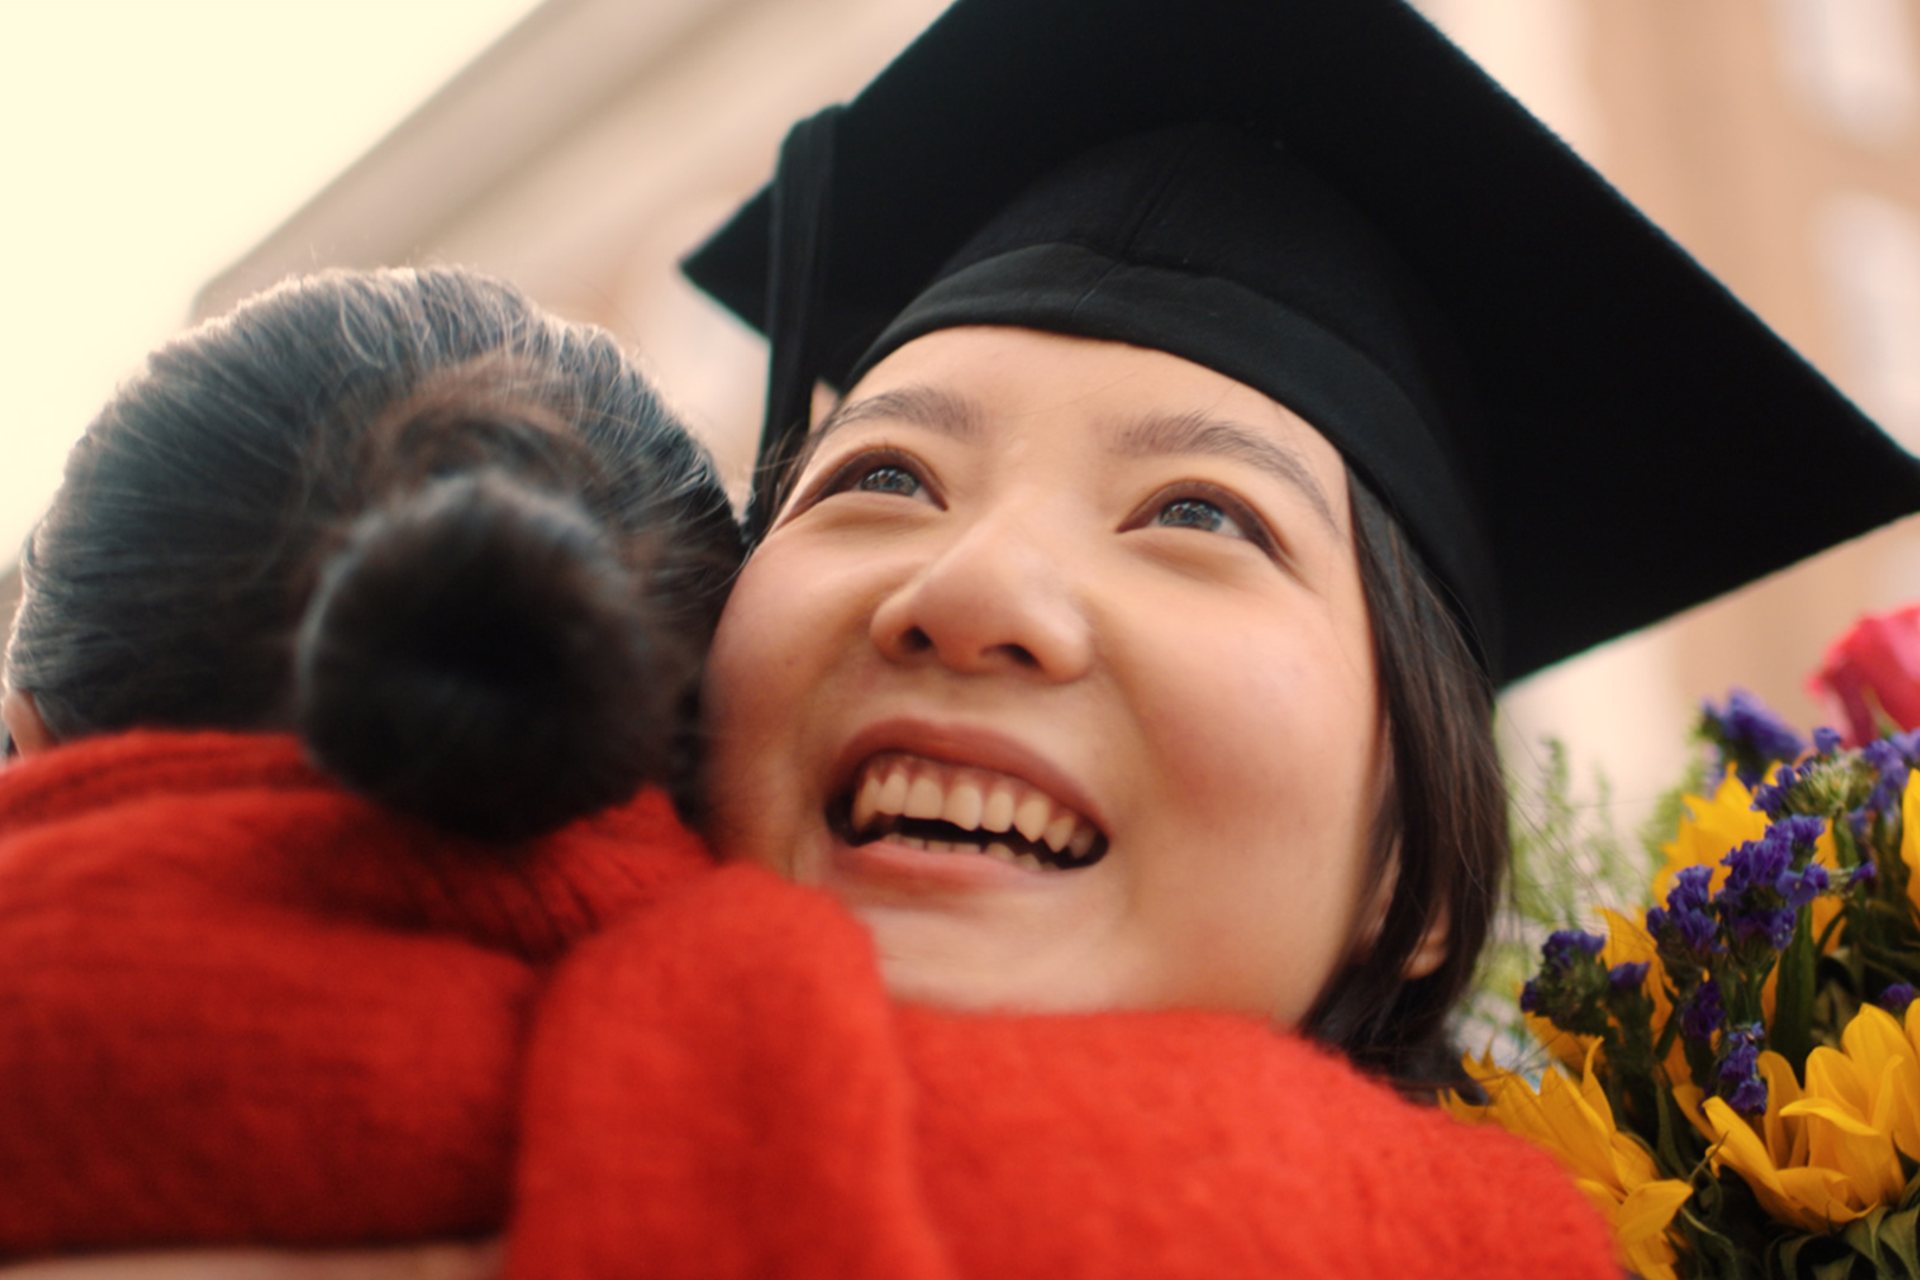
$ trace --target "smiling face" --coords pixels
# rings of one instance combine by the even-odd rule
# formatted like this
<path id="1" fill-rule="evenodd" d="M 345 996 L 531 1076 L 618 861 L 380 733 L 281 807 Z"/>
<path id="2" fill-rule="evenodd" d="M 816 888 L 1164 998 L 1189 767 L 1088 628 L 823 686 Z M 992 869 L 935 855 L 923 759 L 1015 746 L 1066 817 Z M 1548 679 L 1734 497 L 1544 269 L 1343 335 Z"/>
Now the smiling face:
<path id="1" fill-rule="evenodd" d="M 821 429 L 787 503 L 735 586 L 707 666 L 713 832 L 718 849 L 835 893 L 870 925 L 889 987 L 902 997 L 961 1007 L 1048 1010 L 1183 1006 L 1243 1011 L 1297 1024 L 1349 953 L 1368 900 L 1369 833 L 1380 802 L 1383 741 L 1368 620 L 1356 561 L 1343 465 L 1332 446 L 1293 414 L 1248 387 L 1180 358 L 1128 346 L 998 327 L 942 330 L 904 346 L 874 367 Z"/>

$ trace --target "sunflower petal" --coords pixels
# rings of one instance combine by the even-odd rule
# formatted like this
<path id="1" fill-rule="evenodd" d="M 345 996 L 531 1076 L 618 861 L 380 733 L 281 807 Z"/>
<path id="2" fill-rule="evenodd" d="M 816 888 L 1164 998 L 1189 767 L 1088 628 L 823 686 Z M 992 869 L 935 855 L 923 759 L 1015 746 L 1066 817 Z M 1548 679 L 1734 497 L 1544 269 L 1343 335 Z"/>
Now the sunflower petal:
<path id="1" fill-rule="evenodd" d="M 1630 1247 L 1649 1237 L 1663 1233 L 1680 1207 L 1692 1195 L 1689 1183 L 1671 1178 L 1644 1183 L 1630 1191 L 1614 1216 L 1616 1238 L 1623 1247 Z"/>
<path id="2" fill-rule="evenodd" d="M 1848 1135 L 1866 1138 L 1882 1138 L 1887 1136 L 1871 1123 L 1859 1118 L 1842 1106 L 1824 1098 L 1806 1098 L 1782 1108 L 1781 1115 L 1789 1117 L 1816 1117 L 1832 1125 Z"/>

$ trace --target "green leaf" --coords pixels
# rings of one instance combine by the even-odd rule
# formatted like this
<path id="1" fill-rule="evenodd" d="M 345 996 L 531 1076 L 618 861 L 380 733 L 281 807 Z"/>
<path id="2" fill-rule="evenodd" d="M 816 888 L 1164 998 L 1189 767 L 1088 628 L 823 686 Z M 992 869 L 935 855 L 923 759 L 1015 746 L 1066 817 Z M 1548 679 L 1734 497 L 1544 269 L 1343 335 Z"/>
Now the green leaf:
<path id="1" fill-rule="evenodd" d="M 1920 1225 L 1920 1206 L 1895 1212 L 1882 1205 L 1834 1235 L 1797 1235 L 1776 1243 L 1769 1255 L 1779 1275 L 1789 1278 L 1804 1275 L 1816 1280 L 1829 1280 L 1833 1277 L 1867 1276 L 1880 1280 L 1920 1280 L 1920 1258 L 1916 1257 L 1915 1228 Z"/>
<path id="2" fill-rule="evenodd" d="M 1872 1280 L 1891 1274 L 1881 1272 L 1861 1246 L 1861 1242 L 1842 1235 L 1794 1232 L 1775 1239 L 1767 1251 L 1768 1275 L 1787 1280 L 1849 1280 L 1857 1275 Z"/>
<path id="3" fill-rule="evenodd" d="M 1811 932 L 1811 912 L 1802 908 L 1791 940 L 1780 958 L 1775 1013 L 1769 1036 L 1770 1047 L 1787 1059 L 1797 1071 L 1802 1070 L 1812 1046 L 1812 1020 L 1816 989 L 1815 978 L 1816 952 Z"/>
<path id="4" fill-rule="evenodd" d="M 1815 1266 L 1811 1273 L 1813 1280 L 1851 1280 L 1858 1257 L 1844 1256 Z"/>
<path id="5" fill-rule="evenodd" d="M 1878 1234 L 1879 1243 L 1886 1252 L 1901 1262 L 1910 1280 L 1920 1280 L 1920 1205 L 1900 1212 L 1888 1214 L 1881 1224 Z"/>
<path id="6" fill-rule="evenodd" d="M 1669 1177 L 1691 1178 L 1691 1162 L 1681 1151 L 1676 1137 L 1677 1127 L 1676 1106 L 1669 1091 L 1663 1088 L 1655 1092 L 1656 1137 L 1653 1145 L 1657 1163 L 1662 1173 Z"/>
<path id="7" fill-rule="evenodd" d="M 1841 1238 L 1847 1245 L 1878 1268 L 1882 1265 L 1879 1244 L 1876 1236 L 1877 1230 L 1885 1216 L 1884 1207 L 1871 1211 L 1868 1215 L 1849 1224 L 1841 1234 Z"/>
<path id="8" fill-rule="evenodd" d="M 1796 1235 L 1775 1246 L 1770 1252 L 1769 1274 L 1792 1280 L 1799 1275 L 1799 1256 L 1813 1238 L 1805 1235 Z"/>
<path id="9" fill-rule="evenodd" d="M 1753 1260 L 1748 1252 L 1732 1239 L 1714 1228 L 1693 1211 L 1692 1203 L 1682 1206 L 1677 1219 L 1698 1265 L 1693 1274 L 1718 1276 L 1738 1280 L 1750 1274 L 1747 1263 Z"/>

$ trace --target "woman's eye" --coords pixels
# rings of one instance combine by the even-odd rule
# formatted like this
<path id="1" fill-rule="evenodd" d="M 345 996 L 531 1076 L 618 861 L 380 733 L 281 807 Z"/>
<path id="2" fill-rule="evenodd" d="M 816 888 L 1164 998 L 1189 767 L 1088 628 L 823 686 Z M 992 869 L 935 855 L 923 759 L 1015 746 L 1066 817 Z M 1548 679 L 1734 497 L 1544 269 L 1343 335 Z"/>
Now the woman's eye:
<path id="1" fill-rule="evenodd" d="M 923 486 L 915 474 L 906 468 L 896 464 L 884 463 L 872 467 L 854 476 L 847 488 L 867 492 L 890 494 L 913 497 Z"/>
<path id="2" fill-rule="evenodd" d="M 1284 545 L 1256 509 L 1230 490 L 1209 483 L 1185 482 L 1169 486 L 1148 499 L 1127 527 L 1138 529 L 1166 529 L 1191 530 L 1245 543 L 1272 559 L 1284 558 Z"/>
<path id="3" fill-rule="evenodd" d="M 929 467 L 913 454 L 888 446 L 863 449 L 831 463 L 824 463 L 799 481 L 794 496 L 783 504 L 780 522 L 841 497 L 863 494 L 897 497 L 938 508 L 943 506 L 938 484 Z M 854 503 L 853 511 L 901 514 L 902 508 L 890 502 L 872 504 Z"/>
<path id="4" fill-rule="evenodd" d="M 1185 496 L 1163 503 L 1153 513 L 1148 523 L 1159 527 L 1189 529 L 1255 541 L 1259 540 L 1256 532 L 1222 504 L 1205 498 Z"/>
<path id="5" fill-rule="evenodd" d="M 901 497 L 918 500 L 938 500 L 924 468 L 917 460 L 890 448 L 863 452 L 840 463 L 815 483 L 803 490 L 802 506 L 840 494 L 866 493 Z"/>

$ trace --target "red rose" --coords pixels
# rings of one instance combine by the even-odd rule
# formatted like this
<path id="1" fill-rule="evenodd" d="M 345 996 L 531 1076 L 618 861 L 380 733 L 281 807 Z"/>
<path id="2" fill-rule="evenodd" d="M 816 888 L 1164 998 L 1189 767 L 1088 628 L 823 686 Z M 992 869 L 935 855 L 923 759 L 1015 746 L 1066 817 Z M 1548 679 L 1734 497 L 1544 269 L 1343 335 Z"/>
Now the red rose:
<path id="1" fill-rule="evenodd" d="M 1809 691 L 1823 700 L 1844 731 L 1848 745 L 1856 747 L 1882 736 L 1889 718 L 1902 730 L 1920 727 L 1920 602 L 1882 615 L 1864 617 L 1829 648 L 1819 669 L 1808 680 Z"/>

